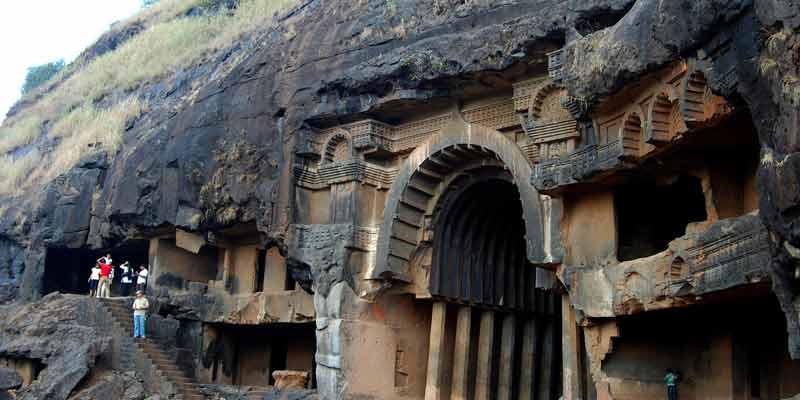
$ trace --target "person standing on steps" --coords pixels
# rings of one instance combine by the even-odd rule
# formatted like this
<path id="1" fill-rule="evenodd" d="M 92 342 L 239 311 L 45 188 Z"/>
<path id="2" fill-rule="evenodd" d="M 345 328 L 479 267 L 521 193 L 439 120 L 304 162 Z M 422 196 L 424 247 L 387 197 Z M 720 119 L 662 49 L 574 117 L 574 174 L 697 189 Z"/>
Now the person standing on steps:
<path id="1" fill-rule="evenodd" d="M 133 269 L 126 260 L 120 267 L 122 271 L 121 280 L 121 286 L 122 296 L 126 297 L 130 296 L 133 283 Z"/>
<path id="2" fill-rule="evenodd" d="M 109 254 L 97 260 L 100 266 L 101 271 L 100 274 L 99 286 L 97 294 L 97 298 L 106 298 L 110 297 L 110 284 L 113 277 L 113 267 L 112 260 Z"/>
<path id="3" fill-rule="evenodd" d="M 134 326 L 134 331 L 133 338 L 145 338 L 145 325 L 147 309 L 149 308 L 149 302 L 141 290 L 137 290 L 135 299 L 132 306 L 133 310 Z"/>
<path id="4" fill-rule="evenodd" d="M 149 272 L 147 267 L 145 265 L 141 265 L 138 272 L 137 277 L 137 291 L 141 291 L 144 293 L 146 290 L 148 276 Z"/>
<path id="5" fill-rule="evenodd" d="M 90 289 L 89 296 L 94 298 L 97 294 L 98 285 L 100 277 L 101 270 L 98 264 L 95 264 L 91 270 L 89 281 L 89 287 Z"/>

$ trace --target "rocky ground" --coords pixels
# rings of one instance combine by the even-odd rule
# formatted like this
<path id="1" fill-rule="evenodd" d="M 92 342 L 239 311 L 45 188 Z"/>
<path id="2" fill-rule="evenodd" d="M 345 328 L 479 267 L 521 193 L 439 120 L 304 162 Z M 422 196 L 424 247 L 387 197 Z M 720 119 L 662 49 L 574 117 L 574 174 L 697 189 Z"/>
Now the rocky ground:
<path id="1" fill-rule="evenodd" d="M 93 300 L 85 296 L 53 294 L 45 297 L 39 301 L 23 305 L 14 304 L 3 307 L 0 311 L 0 353 L 2 357 L 35 360 L 44 366 L 35 382 L 16 391 L 13 399 L 83 399 L 109 399 L 142 400 L 147 394 L 136 376 L 131 372 L 110 371 L 104 365 L 103 356 L 107 355 L 111 338 L 107 329 L 95 326 Z M 1 379 L 0 383 L 10 389 L 20 385 L 3 383 L 7 379 Z"/>

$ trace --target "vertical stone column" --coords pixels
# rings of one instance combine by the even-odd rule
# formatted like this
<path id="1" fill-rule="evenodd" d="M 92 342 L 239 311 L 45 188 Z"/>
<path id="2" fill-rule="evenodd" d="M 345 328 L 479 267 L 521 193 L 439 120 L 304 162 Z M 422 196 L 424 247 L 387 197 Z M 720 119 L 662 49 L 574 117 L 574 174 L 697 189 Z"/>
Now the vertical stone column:
<path id="1" fill-rule="evenodd" d="M 427 374 L 425 393 L 425 400 L 444 400 L 442 391 L 444 372 L 445 367 L 443 361 L 446 356 L 442 353 L 447 350 L 445 345 L 446 335 L 446 304 L 441 302 L 437 302 L 433 304 L 432 311 L 429 346 Z"/>
<path id="2" fill-rule="evenodd" d="M 562 365 L 558 365 L 556 358 L 556 353 L 557 349 L 555 343 L 555 330 L 554 321 L 550 320 L 540 320 L 538 329 L 542 337 L 542 342 L 538 352 L 541 359 L 539 370 L 537 372 L 539 379 L 537 383 L 537 388 L 539 395 L 538 399 L 544 399 L 548 400 L 554 398 L 556 388 L 555 387 L 557 380 L 556 374 L 560 373 L 562 369 Z"/>
<path id="3" fill-rule="evenodd" d="M 462 306 L 458 312 L 455 339 L 451 396 L 451 400 L 466 400 L 468 397 L 469 383 L 469 366 L 471 342 L 472 309 L 468 306 Z"/>
<path id="4" fill-rule="evenodd" d="M 562 298 L 562 330 L 563 390 L 563 395 L 564 399 L 577 400 L 581 400 L 580 381 L 580 356 L 579 335 L 575 315 L 570 303 L 568 295 L 564 294 Z"/>
<path id="5" fill-rule="evenodd" d="M 490 400 L 493 389 L 491 380 L 493 373 L 492 353 L 494 346 L 495 337 L 494 331 L 495 319 L 495 315 L 493 311 L 482 311 L 479 330 L 479 337 L 475 391 L 475 400 Z"/>
<path id="6" fill-rule="evenodd" d="M 520 379 L 520 389 L 519 400 L 533 400 L 536 386 L 536 372 L 535 368 L 536 364 L 536 358 L 540 356 L 536 351 L 537 336 L 536 333 L 536 320 L 532 318 L 524 322 L 523 330 L 521 358 L 520 366 L 521 370 Z"/>
<path id="7" fill-rule="evenodd" d="M 232 270 L 233 260 L 232 249 L 228 248 L 224 248 L 223 263 L 223 267 L 222 276 L 223 286 L 227 286 L 227 283 L 232 275 L 233 271 Z"/>
<path id="8" fill-rule="evenodd" d="M 499 369 L 498 400 L 512 400 L 512 394 L 514 374 L 516 340 L 516 317 L 512 314 L 506 314 L 503 319 L 502 326 L 501 341 Z"/>
<path id="9" fill-rule="evenodd" d="M 265 292 L 279 292 L 284 290 L 287 275 L 285 259 L 281 256 L 277 247 L 272 247 L 266 251 L 265 262 L 265 270 L 264 283 L 263 287 Z"/>

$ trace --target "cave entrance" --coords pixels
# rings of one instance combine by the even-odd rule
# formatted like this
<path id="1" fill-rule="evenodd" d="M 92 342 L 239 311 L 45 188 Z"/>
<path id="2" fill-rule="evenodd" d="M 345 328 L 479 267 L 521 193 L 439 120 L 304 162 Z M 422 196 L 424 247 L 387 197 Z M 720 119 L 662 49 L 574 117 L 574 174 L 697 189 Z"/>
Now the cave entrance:
<path id="1" fill-rule="evenodd" d="M 89 285 L 88 281 L 92 267 L 94 266 L 96 261 L 103 253 L 99 251 L 84 249 L 48 248 L 46 252 L 44 274 L 42 280 L 41 293 L 43 296 L 53 292 L 76 294 L 89 294 Z"/>
<path id="2" fill-rule="evenodd" d="M 627 261 L 649 256 L 667 249 L 669 242 L 685 234 L 687 224 L 707 220 L 706 203 L 701 182 L 697 177 L 681 174 L 666 182 L 649 181 L 626 184 L 615 190 L 614 198 L 618 231 L 618 261 Z"/>
<path id="3" fill-rule="evenodd" d="M 613 348 L 601 364 L 611 392 L 625 398 L 664 398 L 664 386 L 663 379 L 666 368 L 675 368 L 681 373 L 682 381 L 679 385 L 679 398 L 696 399 L 717 398 L 759 400 L 776 400 L 795 397 L 800 391 L 800 382 L 795 378 L 800 372 L 800 362 L 791 360 L 788 352 L 786 323 L 777 300 L 765 284 L 756 291 L 754 287 L 746 292 L 740 290 L 721 293 L 707 303 L 677 310 L 656 311 L 618 319 L 619 335 L 613 338 Z"/>
<path id="4" fill-rule="evenodd" d="M 448 182 L 433 212 L 432 223 L 434 228 L 431 271 L 429 289 L 434 301 L 432 310 L 426 390 L 436 390 L 446 398 L 525 398 L 556 399 L 561 395 L 560 318 L 554 318 L 556 299 L 551 293 L 537 289 L 537 270 L 527 262 L 526 233 L 520 194 L 509 172 L 503 168 L 481 167 L 465 171 Z"/>
<path id="5" fill-rule="evenodd" d="M 46 366 L 38 359 L 25 358 L 12 356 L 0 356 L 0 367 L 10 369 L 15 371 L 21 376 L 23 387 L 28 386 L 36 380 L 41 372 Z"/>
<path id="6" fill-rule="evenodd" d="M 121 280 L 122 270 L 118 267 L 127 261 L 134 271 L 138 271 L 139 266 L 145 265 L 146 267 L 149 263 L 149 240 L 131 240 L 116 247 L 111 251 L 112 257 L 115 268 L 115 277 L 112 283 L 111 290 L 112 296 L 118 296 L 122 294 Z M 133 284 L 137 283 L 134 277 Z"/>
<path id="7" fill-rule="evenodd" d="M 206 324 L 206 352 L 204 356 L 205 380 L 211 383 L 265 387 L 274 385 L 273 372 L 284 370 L 307 372 L 309 377 L 309 388 L 315 388 L 315 366 L 316 338 L 315 323 L 275 323 L 267 325 L 251 326 L 220 324 Z"/>
<path id="8" fill-rule="evenodd" d="M 120 284 L 121 271 L 118 267 L 127 260 L 135 269 L 140 265 L 148 265 L 149 242 L 145 240 L 130 240 L 110 250 L 93 250 L 81 248 L 76 249 L 62 248 L 48 248 L 46 252 L 44 274 L 42 280 L 42 287 L 41 294 L 45 295 L 54 292 L 77 294 L 88 294 L 89 290 L 88 279 L 92 268 L 95 264 L 97 259 L 106 254 L 111 254 L 115 268 L 115 276 L 111 289 L 112 295 L 121 293 Z"/>

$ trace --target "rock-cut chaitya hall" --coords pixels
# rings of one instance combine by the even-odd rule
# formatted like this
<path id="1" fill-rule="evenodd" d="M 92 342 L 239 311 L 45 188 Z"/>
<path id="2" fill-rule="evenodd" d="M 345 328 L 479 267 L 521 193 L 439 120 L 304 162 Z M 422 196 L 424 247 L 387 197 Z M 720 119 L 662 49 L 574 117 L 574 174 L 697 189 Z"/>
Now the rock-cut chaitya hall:
<path id="1" fill-rule="evenodd" d="M 800 3 L 792 0 L 506 0 L 372 0 L 350 1 L 306 0 L 291 2 L 266 25 L 198 62 L 126 92 L 148 104 L 126 121 L 116 152 L 91 142 L 72 167 L 30 189 L 0 195 L 0 370 L 10 376 L 7 389 L 20 399 L 210 399 L 609 400 L 688 399 L 800 400 Z M 119 265 L 148 266 L 146 339 L 133 338 L 132 297 L 122 295 L 118 268 L 108 298 L 88 297 L 90 268 L 106 253 Z M 84 53 L 88 58 L 135 38 L 143 27 L 112 30 Z M 61 125 L 42 123 L 42 138 L 9 151 L 10 158 L 60 143 L 49 132 Z M 213 1 L 181 17 L 234 12 L 239 2 Z M 44 97 L 18 102 L 9 116 L 34 111 Z M 120 93 L 94 100 L 98 108 L 111 107 Z"/>

